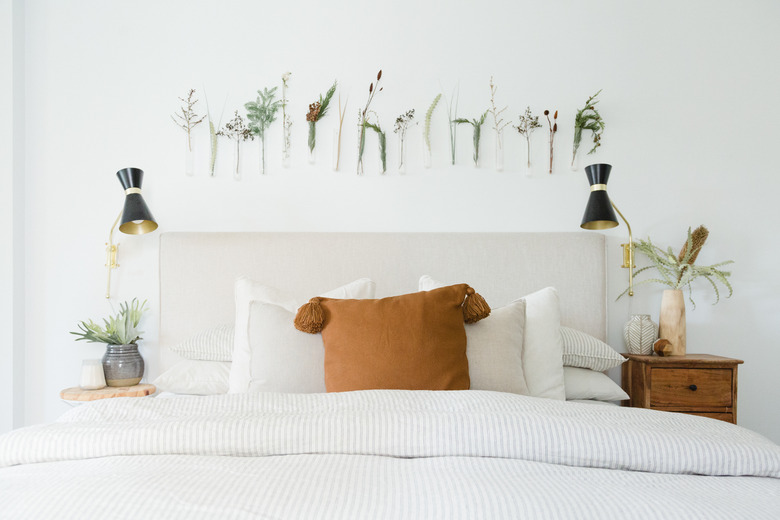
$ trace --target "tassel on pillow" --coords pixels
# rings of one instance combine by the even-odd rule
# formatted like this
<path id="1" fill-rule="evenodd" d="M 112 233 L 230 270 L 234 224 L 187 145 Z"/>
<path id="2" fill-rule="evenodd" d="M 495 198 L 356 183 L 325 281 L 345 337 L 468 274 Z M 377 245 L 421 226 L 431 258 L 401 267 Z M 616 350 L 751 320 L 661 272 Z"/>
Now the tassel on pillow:
<path id="1" fill-rule="evenodd" d="M 466 291 L 466 297 L 463 306 L 463 310 L 464 322 L 470 324 L 475 323 L 489 316 L 491 311 L 491 310 L 485 299 L 469 286 Z"/>
<path id="2" fill-rule="evenodd" d="M 320 298 L 315 297 L 299 308 L 294 321 L 295 328 L 300 331 L 312 334 L 320 333 L 324 326 L 325 319 L 323 310 L 320 304 Z"/>

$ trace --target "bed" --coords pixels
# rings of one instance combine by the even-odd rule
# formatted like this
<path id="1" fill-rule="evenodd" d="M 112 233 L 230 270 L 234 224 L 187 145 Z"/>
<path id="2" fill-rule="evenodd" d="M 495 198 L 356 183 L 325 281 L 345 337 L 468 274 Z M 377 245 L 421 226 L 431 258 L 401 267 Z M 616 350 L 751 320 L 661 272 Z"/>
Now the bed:
<path id="1" fill-rule="evenodd" d="M 482 389 L 442 391 L 386 389 L 339 392 L 234 392 L 222 395 L 109 399 L 77 407 L 52 424 L 23 428 L 0 437 L 0 517 L 18 518 L 339 518 L 776 518 L 780 507 L 780 446 L 742 427 L 706 418 L 644 409 L 589 405 L 551 398 Z M 236 278 L 242 276 L 284 288 L 298 303 L 362 276 L 376 281 L 376 298 L 416 292 L 423 273 L 450 283 L 465 281 L 487 300 L 496 316 L 520 297 L 549 286 L 557 288 L 560 324 L 604 340 L 607 332 L 605 238 L 594 233 L 436 234 L 169 233 L 161 235 L 159 363 L 163 371 L 183 362 L 172 346 L 204 329 L 236 321 Z"/>

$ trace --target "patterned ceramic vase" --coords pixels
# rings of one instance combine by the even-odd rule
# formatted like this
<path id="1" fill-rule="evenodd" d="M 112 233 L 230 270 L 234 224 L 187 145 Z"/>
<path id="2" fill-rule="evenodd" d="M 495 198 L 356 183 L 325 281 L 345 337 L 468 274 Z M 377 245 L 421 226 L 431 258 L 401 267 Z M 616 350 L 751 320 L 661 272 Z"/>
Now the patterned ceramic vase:
<path id="1" fill-rule="evenodd" d="M 650 315 L 644 314 L 632 315 L 628 322 L 624 325 L 624 338 L 627 349 L 630 354 L 651 355 L 653 352 L 653 347 L 654 343 L 658 337 L 658 326 L 651 320 Z"/>
<path id="2" fill-rule="evenodd" d="M 107 345 L 106 352 L 102 360 L 106 383 L 110 387 L 119 387 L 136 385 L 141 381 L 144 371 L 144 362 L 139 352 L 137 344 L 127 344 L 125 345 Z"/>

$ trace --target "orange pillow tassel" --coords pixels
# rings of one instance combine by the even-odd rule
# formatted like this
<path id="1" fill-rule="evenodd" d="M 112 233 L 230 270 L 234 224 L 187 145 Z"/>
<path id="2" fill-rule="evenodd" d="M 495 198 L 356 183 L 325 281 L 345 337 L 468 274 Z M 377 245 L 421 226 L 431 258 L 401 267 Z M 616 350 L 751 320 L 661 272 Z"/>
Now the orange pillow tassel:
<path id="1" fill-rule="evenodd" d="M 463 310 L 464 322 L 470 324 L 475 323 L 489 316 L 491 311 L 491 310 L 485 299 L 469 286 L 466 291 L 466 297 L 463 306 Z"/>
<path id="2" fill-rule="evenodd" d="M 295 328 L 303 332 L 314 334 L 321 332 L 324 326 L 325 317 L 324 312 L 320 303 L 320 298 L 315 297 L 299 308 L 294 321 Z"/>

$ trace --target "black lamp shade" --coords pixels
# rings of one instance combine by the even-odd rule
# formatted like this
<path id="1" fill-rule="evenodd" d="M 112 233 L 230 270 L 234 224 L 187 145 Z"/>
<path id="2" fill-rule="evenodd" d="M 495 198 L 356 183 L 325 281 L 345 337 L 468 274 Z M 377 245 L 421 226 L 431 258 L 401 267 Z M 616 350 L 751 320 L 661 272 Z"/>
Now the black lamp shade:
<path id="1" fill-rule="evenodd" d="M 119 230 L 126 234 L 144 234 L 155 230 L 158 226 L 143 198 L 140 192 L 144 174 L 143 170 L 136 168 L 125 168 L 116 173 L 126 193 L 124 208 L 120 220 Z"/>
<path id="2" fill-rule="evenodd" d="M 585 169 L 588 180 L 591 187 L 597 186 L 601 189 L 591 190 L 582 221 L 581 228 L 591 230 L 598 230 L 612 228 L 618 226 L 618 220 L 606 190 L 606 186 L 611 170 L 611 165 L 607 164 L 594 164 L 586 167 Z"/>

